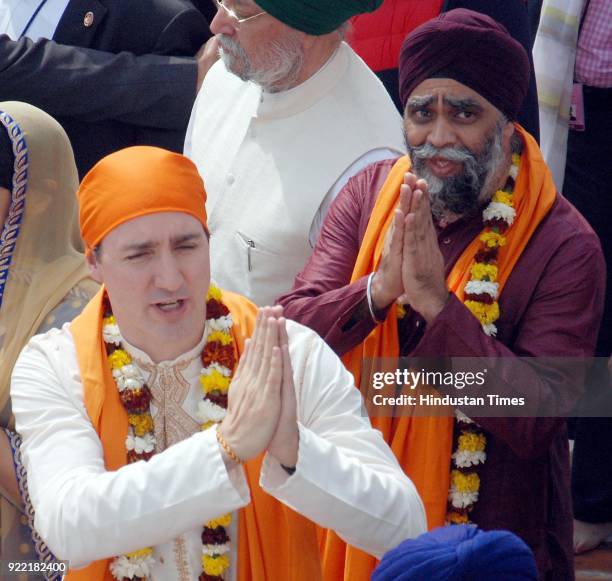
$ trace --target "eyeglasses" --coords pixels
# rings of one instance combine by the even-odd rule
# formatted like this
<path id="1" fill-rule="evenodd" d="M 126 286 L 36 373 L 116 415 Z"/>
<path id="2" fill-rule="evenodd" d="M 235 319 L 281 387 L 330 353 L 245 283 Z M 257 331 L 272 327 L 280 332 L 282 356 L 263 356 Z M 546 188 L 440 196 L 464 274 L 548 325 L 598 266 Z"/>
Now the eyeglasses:
<path id="1" fill-rule="evenodd" d="M 245 18 L 241 18 L 236 14 L 234 10 L 226 6 L 224 0 L 215 0 L 216 6 L 217 4 L 217 9 L 223 9 L 227 15 L 231 18 L 238 24 L 242 24 L 251 20 L 259 16 L 267 13 L 266 11 L 262 11 L 254 15 Z"/>

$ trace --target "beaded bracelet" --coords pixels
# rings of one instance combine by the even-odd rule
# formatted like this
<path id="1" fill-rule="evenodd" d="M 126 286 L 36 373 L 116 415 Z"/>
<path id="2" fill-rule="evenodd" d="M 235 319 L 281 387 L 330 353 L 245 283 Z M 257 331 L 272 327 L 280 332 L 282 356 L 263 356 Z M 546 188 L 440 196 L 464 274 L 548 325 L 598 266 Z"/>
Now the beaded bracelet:
<path id="1" fill-rule="evenodd" d="M 220 445 L 230 458 L 230 459 L 238 464 L 244 464 L 244 461 L 239 458 L 231 448 L 222 435 L 220 429 L 220 424 L 218 424 L 216 431 L 216 438 Z"/>

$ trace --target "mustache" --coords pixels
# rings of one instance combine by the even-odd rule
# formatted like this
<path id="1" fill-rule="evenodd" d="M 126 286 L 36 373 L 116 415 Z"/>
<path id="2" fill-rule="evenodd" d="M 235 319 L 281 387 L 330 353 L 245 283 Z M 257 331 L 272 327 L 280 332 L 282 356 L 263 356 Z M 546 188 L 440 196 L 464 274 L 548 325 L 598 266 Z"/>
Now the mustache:
<path id="1" fill-rule="evenodd" d="M 424 144 L 419 146 L 411 147 L 410 151 L 412 155 L 421 159 L 429 159 L 437 157 L 443 158 L 452 162 L 465 163 L 471 160 L 476 161 L 476 155 L 464 146 L 456 147 L 446 147 L 438 148 L 429 143 Z"/>
<path id="2" fill-rule="evenodd" d="M 475 153 L 463 145 L 436 147 L 428 142 L 418 146 L 411 146 L 406 137 L 407 150 L 414 164 L 414 170 L 417 176 L 424 178 L 428 182 L 432 213 L 437 217 L 443 217 L 447 211 L 460 215 L 469 215 L 475 212 L 480 204 L 490 193 L 490 180 L 504 159 L 502 144 L 503 123 L 500 122 L 486 139 L 481 152 Z M 427 167 L 427 160 L 437 157 L 462 164 L 462 171 L 455 175 L 445 178 L 438 178 Z"/>
<path id="3" fill-rule="evenodd" d="M 219 44 L 222 49 L 228 50 L 231 52 L 236 52 L 239 48 L 239 44 L 229 36 L 223 34 L 219 34 L 218 37 Z"/>

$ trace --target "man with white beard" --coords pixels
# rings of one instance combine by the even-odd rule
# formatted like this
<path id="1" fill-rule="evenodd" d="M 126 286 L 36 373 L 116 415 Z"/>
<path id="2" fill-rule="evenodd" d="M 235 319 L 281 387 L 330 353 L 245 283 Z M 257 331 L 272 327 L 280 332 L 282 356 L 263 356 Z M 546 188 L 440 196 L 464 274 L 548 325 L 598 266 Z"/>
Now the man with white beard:
<path id="1" fill-rule="evenodd" d="M 227 289 L 241 293 L 258 304 L 271 304 L 280 293 L 286 292 L 311 253 L 329 205 L 348 179 L 372 162 L 399 155 L 404 151 L 400 117 L 382 84 L 343 40 L 346 21 L 355 14 L 372 11 L 380 5 L 382 0 L 342 0 L 305 3 L 297 0 L 218 0 L 218 12 L 211 25 L 221 48 L 221 60 L 210 69 L 195 103 L 186 137 L 185 152 L 197 165 L 208 190 L 207 209 L 211 227 L 211 269 L 216 280 Z"/>

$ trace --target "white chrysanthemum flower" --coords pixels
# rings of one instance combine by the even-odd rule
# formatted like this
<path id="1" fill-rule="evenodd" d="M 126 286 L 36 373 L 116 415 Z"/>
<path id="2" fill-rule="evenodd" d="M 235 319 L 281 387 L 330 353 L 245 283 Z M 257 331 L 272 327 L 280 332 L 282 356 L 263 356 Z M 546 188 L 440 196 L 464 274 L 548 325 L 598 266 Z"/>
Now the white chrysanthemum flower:
<path id="1" fill-rule="evenodd" d="M 483 212 L 483 217 L 484 221 L 491 221 L 497 219 L 503 220 L 510 226 L 514 221 L 516 214 L 515 209 L 509 205 L 498 202 L 491 202 Z"/>
<path id="2" fill-rule="evenodd" d="M 470 424 L 474 423 L 471 419 L 462 412 L 459 409 L 455 410 L 455 415 L 458 421 L 461 422 L 465 423 Z"/>
<path id="3" fill-rule="evenodd" d="M 203 400 L 198 403 L 197 417 L 203 423 L 210 421 L 219 422 L 223 420 L 227 414 L 227 410 L 209 400 Z"/>
<path id="4" fill-rule="evenodd" d="M 142 557 L 129 558 L 124 555 L 121 555 L 113 560 L 110 565 L 111 572 L 116 579 L 122 579 L 126 577 L 130 579 L 137 577 L 145 578 L 150 576 L 150 571 L 155 562 L 154 558 L 150 554 Z"/>
<path id="5" fill-rule="evenodd" d="M 127 364 L 129 365 L 122 366 L 121 369 L 122 374 L 127 377 L 131 377 L 139 379 L 142 379 L 142 375 L 139 369 L 133 364 Z"/>
<path id="6" fill-rule="evenodd" d="M 143 578 L 149 578 L 151 573 L 151 569 L 154 565 L 155 561 L 152 555 L 146 555 L 146 556 L 135 558 L 137 559 L 132 559 L 136 568 L 136 576 Z"/>
<path id="7" fill-rule="evenodd" d="M 224 543 L 222 544 L 202 544 L 202 553 L 205 555 L 212 555 L 216 554 L 221 555 L 230 552 L 230 543 Z"/>
<path id="8" fill-rule="evenodd" d="M 211 332 L 218 331 L 229 332 L 231 328 L 233 323 L 231 315 L 226 315 L 215 319 L 211 319 L 207 320 L 207 324 Z"/>
<path id="9" fill-rule="evenodd" d="M 519 166 L 512 164 L 509 171 L 509 175 L 516 181 L 519 171 Z"/>
<path id="10" fill-rule="evenodd" d="M 498 295 L 499 285 L 497 282 L 486 281 L 476 280 L 470 280 L 465 287 L 465 292 L 469 294 L 473 294 L 478 295 L 483 294 L 487 294 L 494 299 L 496 299 Z"/>
<path id="11" fill-rule="evenodd" d="M 121 376 L 130 377 L 138 379 L 142 379 L 142 375 L 139 369 L 133 364 L 127 364 L 118 369 L 112 369 L 113 377 L 116 379 Z"/>
<path id="12" fill-rule="evenodd" d="M 134 364 L 127 364 L 118 369 L 113 369 L 112 373 L 120 392 L 126 389 L 138 389 L 142 388 L 145 382 L 139 369 Z"/>
<path id="13" fill-rule="evenodd" d="M 201 370 L 201 375 L 207 376 L 211 375 L 215 371 L 220 372 L 223 376 L 228 377 L 231 375 L 231 370 L 226 367 L 219 364 L 214 362 Z"/>
<path id="14" fill-rule="evenodd" d="M 455 461 L 456 465 L 461 468 L 469 468 L 469 467 L 484 463 L 486 459 L 486 453 L 482 451 L 457 451 L 451 456 Z"/>
<path id="15" fill-rule="evenodd" d="M 461 509 L 469 506 L 477 502 L 478 498 L 478 492 L 470 492 L 466 493 L 460 492 L 453 487 L 449 492 L 449 499 L 453 507 Z"/>
<path id="16" fill-rule="evenodd" d="M 488 324 L 482 325 L 483 330 L 487 336 L 495 337 L 497 333 L 497 328 L 495 324 L 489 323 L 491 324 Z"/>
<path id="17" fill-rule="evenodd" d="M 138 454 L 154 452 L 156 441 L 153 433 L 147 432 L 141 437 L 135 436 L 132 431 L 126 438 L 126 448 L 129 452 L 133 450 Z"/>
<path id="18" fill-rule="evenodd" d="M 117 579 L 121 580 L 125 578 L 129 579 L 133 578 L 135 573 L 135 569 L 129 559 L 123 555 L 121 555 L 113 560 L 110 564 L 110 570 L 113 576 Z"/>
<path id="19" fill-rule="evenodd" d="M 118 325 L 114 324 L 105 324 L 103 327 L 103 338 L 104 342 L 120 346 L 122 341 L 122 337 Z"/>
<path id="20" fill-rule="evenodd" d="M 136 390 L 142 388 L 144 384 L 142 380 L 130 377 L 120 376 L 115 379 L 120 393 L 126 389 L 132 390 Z"/>

